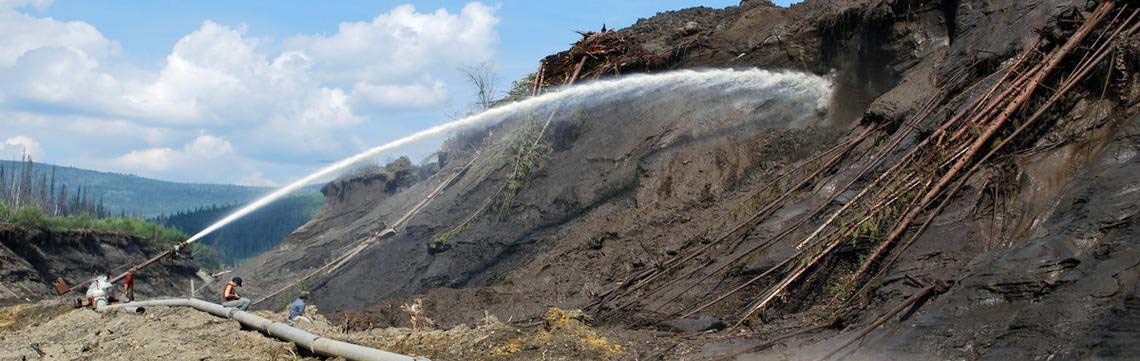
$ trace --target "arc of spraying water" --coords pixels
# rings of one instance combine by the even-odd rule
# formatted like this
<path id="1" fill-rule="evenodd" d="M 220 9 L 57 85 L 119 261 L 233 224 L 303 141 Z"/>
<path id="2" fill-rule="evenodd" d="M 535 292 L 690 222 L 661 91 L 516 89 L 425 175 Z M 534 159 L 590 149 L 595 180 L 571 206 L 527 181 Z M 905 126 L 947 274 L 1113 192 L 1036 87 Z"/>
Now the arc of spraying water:
<path id="1" fill-rule="evenodd" d="M 470 127 L 493 124 L 515 113 L 538 109 L 548 105 L 610 97 L 616 94 L 628 95 L 632 92 L 646 91 L 655 89 L 666 90 L 682 87 L 710 87 L 719 86 L 729 90 L 755 88 L 777 88 L 786 91 L 813 95 L 822 98 L 829 94 L 831 87 L 830 80 L 812 75 L 793 72 L 775 72 L 759 69 L 735 70 L 731 69 L 702 70 L 686 70 L 654 74 L 633 75 L 574 86 L 495 108 L 455 121 L 438 125 L 397 140 L 372 148 L 334 163 L 274 191 L 235 211 L 189 238 L 183 245 L 192 243 L 236 220 L 307 185 L 323 179 L 355 164 L 383 153 L 433 136 Z"/>

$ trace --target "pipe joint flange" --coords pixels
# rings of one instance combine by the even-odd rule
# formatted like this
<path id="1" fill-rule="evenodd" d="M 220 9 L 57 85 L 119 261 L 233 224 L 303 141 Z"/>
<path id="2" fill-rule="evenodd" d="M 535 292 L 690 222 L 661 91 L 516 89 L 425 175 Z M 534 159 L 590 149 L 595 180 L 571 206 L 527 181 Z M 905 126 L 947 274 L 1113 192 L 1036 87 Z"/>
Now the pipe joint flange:
<path id="1" fill-rule="evenodd" d="M 309 351 L 312 353 L 316 354 L 317 353 L 316 349 L 317 341 L 325 337 L 319 336 L 314 337 L 310 343 Z"/>

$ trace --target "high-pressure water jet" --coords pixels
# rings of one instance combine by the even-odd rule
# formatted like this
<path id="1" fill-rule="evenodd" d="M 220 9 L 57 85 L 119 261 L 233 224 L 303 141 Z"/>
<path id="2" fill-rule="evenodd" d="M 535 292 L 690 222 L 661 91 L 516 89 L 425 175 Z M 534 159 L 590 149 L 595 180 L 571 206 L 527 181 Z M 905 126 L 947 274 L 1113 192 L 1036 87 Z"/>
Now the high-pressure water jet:
<path id="1" fill-rule="evenodd" d="M 434 136 L 466 128 L 495 124 L 516 114 L 540 110 L 554 106 L 562 106 L 636 97 L 648 93 L 667 92 L 674 89 L 706 89 L 710 91 L 737 92 L 750 90 L 783 92 L 789 97 L 826 100 L 831 88 L 830 80 L 815 75 L 793 72 L 775 72 L 757 69 L 739 70 L 723 69 L 698 71 L 686 70 L 655 74 L 633 75 L 568 87 L 536 97 L 498 107 L 458 120 L 442 124 L 367 150 L 332 164 L 281 188 L 235 211 L 189 238 L 184 244 L 189 244 L 262 207 L 304 186 L 321 180 L 353 165 L 399 147 Z"/>

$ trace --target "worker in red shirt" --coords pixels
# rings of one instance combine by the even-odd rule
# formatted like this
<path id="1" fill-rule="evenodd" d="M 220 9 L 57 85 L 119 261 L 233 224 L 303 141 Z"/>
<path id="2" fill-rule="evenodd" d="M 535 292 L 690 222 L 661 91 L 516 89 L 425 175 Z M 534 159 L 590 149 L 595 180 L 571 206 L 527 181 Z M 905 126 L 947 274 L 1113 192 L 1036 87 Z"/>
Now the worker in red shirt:
<path id="1" fill-rule="evenodd" d="M 135 300 L 134 293 L 135 284 L 134 281 L 133 273 L 128 272 L 124 278 L 124 290 L 125 296 L 128 302 L 132 302 Z"/>

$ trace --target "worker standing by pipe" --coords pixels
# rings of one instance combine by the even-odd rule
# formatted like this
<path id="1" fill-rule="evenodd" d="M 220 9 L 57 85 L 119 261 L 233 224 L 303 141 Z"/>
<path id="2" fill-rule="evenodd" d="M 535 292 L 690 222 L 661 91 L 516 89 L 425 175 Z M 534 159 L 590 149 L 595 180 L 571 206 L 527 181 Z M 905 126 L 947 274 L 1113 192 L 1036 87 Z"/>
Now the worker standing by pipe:
<path id="1" fill-rule="evenodd" d="M 134 288 L 135 286 L 133 273 L 128 272 L 124 278 L 124 289 L 125 297 L 128 302 L 132 302 L 135 300 L 134 293 Z"/>
<path id="2" fill-rule="evenodd" d="M 229 308 L 237 308 L 244 311 L 248 309 L 251 302 L 248 298 L 241 297 L 236 290 L 236 288 L 241 287 L 243 282 L 242 277 L 234 277 L 231 281 L 226 284 L 223 290 L 223 301 L 222 306 Z"/>

